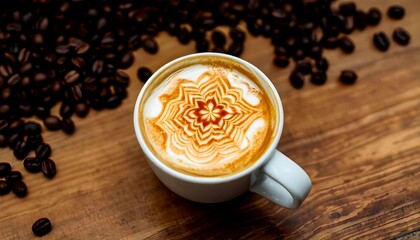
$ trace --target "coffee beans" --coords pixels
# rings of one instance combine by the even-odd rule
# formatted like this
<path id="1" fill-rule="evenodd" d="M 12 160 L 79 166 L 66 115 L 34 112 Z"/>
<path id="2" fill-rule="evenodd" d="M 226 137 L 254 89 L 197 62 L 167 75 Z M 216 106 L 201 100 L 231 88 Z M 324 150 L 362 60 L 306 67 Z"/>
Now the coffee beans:
<path id="1" fill-rule="evenodd" d="M 222 32 L 218 31 L 213 31 L 211 37 L 212 41 L 216 47 L 223 47 L 226 43 L 226 37 Z"/>
<path id="2" fill-rule="evenodd" d="M 21 181 L 22 179 L 22 174 L 18 171 L 10 171 L 5 177 L 7 183 L 9 184 L 13 184 L 14 182 Z"/>
<path id="3" fill-rule="evenodd" d="M 41 170 L 45 177 L 46 176 L 48 178 L 53 178 L 55 176 L 56 172 L 56 168 L 55 163 L 54 161 L 50 159 L 47 159 L 41 162 Z"/>
<path id="4" fill-rule="evenodd" d="M 378 50 L 383 51 L 387 51 L 390 45 L 389 40 L 387 36 L 384 32 L 374 33 L 373 40 L 374 44 Z"/>
<path id="5" fill-rule="evenodd" d="M 307 74 L 311 73 L 312 67 L 311 63 L 309 61 L 305 60 L 300 60 L 302 61 L 298 61 L 296 66 L 296 70 L 302 74 L 306 75 Z"/>
<path id="6" fill-rule="evenodd" d="M 143 41 L 143 43 L 142 44 L 145 51 L 151 54 L 156 54 L 158 51 L 158 45 L 154 38 L 150 37 L 146 37 Z"/>
<path id="7" fill-rule="evenodd" d="M 355 47 L 354 46 L 353 42 L 347 37 L 343 37 L 339 39 L 339 46 L 341 50 L 345 53 L 351 53 L 353 52 Z"/>
<path id="8" fill-rule="evenodd" d="M 304 84 L 304 80 L 303 75 L 299 72 L 295 70 L 296 71 L 293 71 L 289 77 L 289 80 L 291 84 L 294 88 L 298 89 L 302 88 Z"/>
<path id="9" fill-rule="evenodd" d="M 142 67 L 138 68 L 137 72 L 137 76 L 142 82 L 146 82 L 152 75 L 152 73 L 150 69 L 146 67 Z"/>
<path id="10" fill-rule="evenodd" d="M 274 60 L 273 61 L 274 64 L 279 67 L 284 68 L 288 66 L 289 64 L 289 59 L 288 57 L 284 55 L 279 55 L 281 56 L 275 56 Z"/>
<path id="11" fill-rule="evenodd" d="M 394 41 L 400 45 L 402 45 L 404 46 L 409 44 L 410 40 L 410 36 L 409 34 L 404 28 L 400 27 L 395 29 L 392 36 Z"/>
<path id="12" fill-rule="evenodd" d="M 36 157 L 42 160 L 42 159 L 46 159 L 50 157 L 52 151 L 50 145 L 44 143 L 40 145 L 36 148 Z"/>
<path id="13" fill-rule="evenodd" d="M 329 66 L 329 64 L 328 60 L 324 57 L 320 59 L 318 59 L 316 60 L 315 65 L 317 69 L 324 72 L 328 70 Z"/>
<path id="14" fill-rule="evenodd" d="M 23 164 L 25 169 L 29 172 L 33 173 L 37 173 L 41 171 L 41 164 L 42 160 L 40 158 L 36 157 L 26 157 L 24 160 Z"/>
<path id="15" fill-rule="evenodd" d="M 354 84 L 357 79 L 357 76 L 355 72 L 351 70 L 343 70 L 341 73 L 339 78 L 342 83 L 347 84 Z"/>
<path id="16" fill-rule="evenodd" d="M 25 141 L 19 141 L 16 145 L 14 149 L 14 156 L 18 159 L 22 160 L 23 159 L 28 155 L 29 151 L 30 150 Z"/>
<path id="17" fill-rule="evenodd" d="M 324 73 L 326 72 L 318 71 L 312 73 L 310 81 L 315 85 L 322 85 L 326 82 L 327 78 L 326 74 Z"/>
<path id="18" fill-rule="evenodd" d="M 61 127 L 64 132 L 69 135 L 73 134 L 75 130 L 75 126 L 74 123 L 71 119 L 67 118 L 63 118 L 61 122 Z"/>
<path id="19" fill-rule="evenodd" d="M 6 176 L 11 170 L 11 165 L 8 163 L 4 162 L 0 162 L 0 178 L 2 178 Z"/>
<path id="20" fill-rule="evenodd" d="M 35 135 L 40 134 L 42 129 L 40 125 L 40 124 L 37 123 L 32 121 L 29 121 L 25 123 L 24 130 L 26 134 L 31 135 Z"/>
<path id="21" fill-rule="evenodd" d="M 372 8 L 368 11 L 367 16 L 367 23 L 370 25 L 375 26 L 379 24 L 381 20 L 382 16 L 382 15 L 379 9 L 375 8 Z"/>
<path id="22" fill-rule="evenodd" d="M 15 181 L 17 182 L 13 182 L 11 186 L 12 186 L 12 190 L 13 192 L 16 196 L 21 198 L 26 196 L 28 191 L 27 188 L 26 184 L 22 181 Z"/>
<path id="23" fill-rule="evenodd" d="M 405 13 L 405 11 L 403 7 L 398 5 L 393 5 L 388 8 L 388 12 L 387 13 L 390 18 L 395 19 L 402 19 L 404 17 Z"/>
<path id="24" fill-rule="evenodd" d="M 8 194 L 11 190 L 11 188 L 8 183 L 7 181 L 1 180 L 0 181 L 0 195 L 4 195 Z"/>
<path id="25" fill-rule="evenodd" d="M 61 122 L 59 118 L 55 116 L 50 116 L 46 118 L 45 118 L 43 122 L 47 129 L 52 130 L 50 131 L 55 131 L 60 129 L 61 127 Z"/>
<path id="26" fill-rule="evenodd" d="M 51 221 L 47 218 L 40 218 L 32 225 L 32 229 L 33 233 L 37 236 L 43 236 L 47 234 L 51 231 L 52 227 Z"/>

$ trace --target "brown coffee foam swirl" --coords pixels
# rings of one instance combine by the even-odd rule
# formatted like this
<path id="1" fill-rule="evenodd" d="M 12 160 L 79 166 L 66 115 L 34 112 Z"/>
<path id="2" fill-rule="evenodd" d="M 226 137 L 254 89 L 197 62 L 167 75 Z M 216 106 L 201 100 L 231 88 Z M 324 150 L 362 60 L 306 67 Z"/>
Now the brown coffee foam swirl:
<path id="1" fill-rule="evenodd" d="M 260 90 L 243 82 L 254 97 L 258 97 L 258 103 L 254 105 L 247 101 L 244 96 L 244 90 L 231 84 L 228 78 L 226 69 L 211 67 L 195 80 L 180 78 L 176 79 L 175 87 L 160 95 L 159 99 L 162 105 L 162 109 L 158 117 L 147 121 L 153 128 L 149 128 L 149 138 L 155 151 L 165 163 L 178 170 L 196 175 L 207 176 L 213 176 L 229 174 L 247 166 L 251 160 L 255 159 L 256 152 L 262 147 L 268 127 L 269 116 L 267 104 Z M 255 130 L 251 135 L 247 134 L 253 124 Z"/>

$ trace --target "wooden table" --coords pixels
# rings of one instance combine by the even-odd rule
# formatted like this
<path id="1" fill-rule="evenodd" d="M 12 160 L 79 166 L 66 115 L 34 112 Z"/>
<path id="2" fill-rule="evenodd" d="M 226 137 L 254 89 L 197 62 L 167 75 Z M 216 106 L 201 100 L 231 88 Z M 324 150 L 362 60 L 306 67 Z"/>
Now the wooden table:
<path id="1" fill-rule="evenodd" d="M 10 162 L 14 168 L 22 171 L 30 192 L 26 198 L 20 199 L 11 194 L 0 197 L 0 239 L 26 239 L 34 237 L 31 231 L 32 222 L 41 217 L 49 217 L 53 223 L 53 230 L 44 239 L 164 239 L 168 238 L 217 239 L 257 238 L 302 239 L 342 239 L 346 238 L 387 239 L 408 234 L 413 238 L 419 238 L 420 220 L 420 40 L 420 4 L 416 1 L 359 1 L 358 6 L 364 10 L 377 5 L 384 13 L 388 6 L 397 2 L 405 7 L 407 14 L 403 20 L 394 21 L 385 16 L 379 26 L 350 34 L 356 45 L 355 54 L 347 55 L 338 50 L 326 52 L 331 64 L 327 83 L 323 86 L 316 86 L 306 83 L 303 89 L 295 90 L 289 85 L 288 76 L 292 68 L 284 69 L 275 68 L 271 62 L 273 50 L 267 39 L 249 38 L 246 44 L 246 50 L 242 57 L 259 67 L 274 82 L 283 101 L 285 112 L 285 129 L 278 148 L 302 166 L 312 178 L 313 188 L 308 198 L 298 210 L 288 210 L 249 192 L 230 202 L 212 205 L 200 204 L 182 199 L 163 186 L 151 171 L 137 143 L 132 124 L 132 112 L 136 96 L 143 84 L 136 80 L 136 67 L 146 65 L 155 70 L 170 60 L 193 52 L 193 44 L 183 46 L 163 33 L 159 38 L 161 49 L 158 55 L 150 56 L 141 51 L 136 53 L 137 61 L 128 71 L 132 78 L 128 97 L 118 109 L 110 111 L 92 112 L 84 119 L 75 119 L 77 131 L 71 138 L 60 132 L 44 132 L 44 139 L 53 146 L 53 158 L 58 164 L 58 175 L 49 181 L 40 174 L 30 174 L 25 171 L 20 161 L 15 160 L 10 149 L 0 149 L 0 160 Z M 383 30 L 390 35 L 396 26 L 404 26 L 412 34 L 412 41 L 408 47 L 402 47 L 392 42 L 389 51 L 382 53 L 373 48 L 372 33 Z M 341 85 L 337 80 L 341 69 L 354 69 L 359 77 L 356 85 L 350 86 Z"/>

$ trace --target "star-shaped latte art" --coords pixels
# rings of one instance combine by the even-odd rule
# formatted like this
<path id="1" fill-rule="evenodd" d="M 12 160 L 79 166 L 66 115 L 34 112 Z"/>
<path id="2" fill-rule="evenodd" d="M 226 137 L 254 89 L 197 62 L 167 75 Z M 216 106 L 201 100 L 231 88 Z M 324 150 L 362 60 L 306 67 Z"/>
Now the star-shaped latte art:
<path id="1" fill-rule="evenodd" d="M 245 100 L 241 88 L 232 87 L 224 72 L 218 69 L 213 69 L 204 73 L 198 77 L 197 81 L 192 81 L 188 79 L 180 79 L 174 94 L 171 94 L 172 97 L 164 96 L 161 100 L 163 107 L 161 114 L 157 121 L 157 125 L 165 132 L 167 137 L 166 148 L 178 154 L 195 163 L 204 163 L 227 160 L 237 157 L 238 153 L 251 144 L 247 138 L 246 133 L 252 123 L 261 117 L 262 113 L 258 106 L 254 106 Z"/>

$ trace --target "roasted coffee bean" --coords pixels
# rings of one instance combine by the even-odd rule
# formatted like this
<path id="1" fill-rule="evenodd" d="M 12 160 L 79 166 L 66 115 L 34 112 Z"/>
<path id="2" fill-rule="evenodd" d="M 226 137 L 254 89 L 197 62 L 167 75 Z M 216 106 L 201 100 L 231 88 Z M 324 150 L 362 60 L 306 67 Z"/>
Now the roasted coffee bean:
<path id="1" fill-rule="evenodd" d="M 59 130 L 61 127 L 61 122 L 59 118 L 55 116 L 50 116 L 46 118 L 43 121 L 45 127 L 50 130 L 53 131 Z"/>
<path id="2" fill-rule="evenodd" d="M 130 51 L 126 51 L 122 56 L 119 62 L 119 63 L 118 67 L 122 69 L 126 69 L 130 67 L 134 62 L 134 56 L 132 52 Z"/>
<path id="3" fill-rule="evenodd" d="M 75 126 L 72 120 L 68 118 L 63 118 L 61 122 L 61 127 L 64 132 L 69 135 L 73 134 L 75 130 Z"/>
<path id="4" fill-rule="evenodd" d="M 383 51 L 387 51 L 390 45 L 389 40 L 387 36 L 384 32 L 379 32 L 374 34 L 373 39 L 374 44 L 378 50 Z"/>
<path id="5" fill-rule="evenodd" d="M 0 162 L 0 178 L 2 178 L 6 176 L 11 170 L 11 165 L 9 163 L 5 162 Z"/>
<path id="6" fill-rule="evenodd" d="M 12 75 L 7 81 L 7 84 L 10 86 L 14 86 L 20 83 L 22 79 L 20 75 L 16 73 L 17 74 Z"/>
<path id="7" fill-rule="evenodd" d="M 322 55 L 323 50 L 321 46 L 317 45 L 316 45 L 312 47 L 310 52 L 309 55 L 311 58 L 315 59 L 319 59 Z"/>
<path id="8" fill-rule="evenodd" d="M 329 63 L 327 59 L 324 57 L 320 58 L 322 59 L 317 59 L 315 63 L 316 68 L 321 71 L 325 72 L 327 71 L 329 67 Z"/>
<path id="9" fill-rule="evenodd" d="M 250 34 L 254 36 L 258 36 L 261 32 L 261 24 L 260 26 L 257 22 L 253 21 L 251 21 L 247 23 L 247 28 Z"/>
<path id="10" fill-rule="evenodd" d="M 2 104 L 4 105 L 0 105 L 0 117 L 3 116 L 5 116 L 9 114 L 11 110 L 10 106 L 6 104 Z"/>
<path id="11" fill-rule="evenodd" d="M 32 226 L 32 230 L 35 235 L 40 237 L 45 235 L 49 233 L 51 231 L 52 227 L 51 221 L 47 218 L 39 218 Z"/>
<path id="12" fill-rule="evenodd" d="M 59 113 L 61 117 L 65 118 L 69 118 L 73 115 L 74 111 L 74 105 L 70 103 L 64 102 L 63 102 L 60 107 Z"/>
<path id="13" fill-rule="evenodd" d="M 43 160 L 48 159 L 50 156 L 52 151 L 50 145 L 45 143 L 44 143 L 40 145 L 36 148 L 35 154 L 36 153 L 36 158 Z"/>
<path id="14" fill-rule="evenodd" d="M 27 192 L 27 187 L 25 183 L 22 181 L 17 181 L 12 183 L 14 184 L 10 185 L 12 186 L 12 190 L 14 194 L 18 197 L 22 198 L 26 196 L 28 191 Z"/>
<path id="15" fill-rule="evenodd" d="M 0 119 L 0 133 L 6 133 L 8 129 L 9 125 L 8 121 L 4 119 Z"/>
<path id="16" fill-rule="evenodd" d="M 18 119 L 10 123 L 9 124 L 9 130 L 12 132 L 21 132 L 23 130 L 24 126 L 24 121 L 22 119 Z"/>
<path id="17" fill-rule="evenodd" d="M 409 44 L 410 40 L 410 35 L 404 28 L 400 27 L 399 27 L 395 29 L 392 36 L 394 41 L 400 45 L 402 45 L 404 46 Z"/>
<path id="18" fill-rule="evenodd" d="M 29 148 L 29 149 L 34 150 L 40 145 L 43 143 L 43 139 L 41 135 L 39 134 L 35 134 L 33 135 L 29 135 L 27 138 L 26 142 Z"/>
<path id="19" fill-rule="evenodd" d="M 324 38 L 322 42 L 323 46 L 328 49 L 334 49 L 338 46 L 338 42 L 336 37 L 332 36 L 331 36 Z"/>
<path id="20" fill-rule="evenodd" d="M 50 114 L 50 109 L 42 106 L 39 106 L 35 108 L 35 114 L 38 118 L 43 119 L 49 116 Z"/>
<path id="21" fill-rule="evenodd" d="M 150 69 L 146 67 L 142 67 L 138 68 L 137 72 L 137 76 L 142 82 L 146 82 L 152 75 L 152 73 Z"/>
<path id="22" fill-rule="evenodd" d="M 215 30 L 217 31 L 213 31 L 211 35 L 211 39 L 213 43 L 216 47 L 223 47 L 226 43 L 226 37 L 222 32 Z"/>
<path id="23" fill-rule="evenodd" d="M 355 72 L 351 70 L 343 70 L 340 75 L 339 79 L 342 83 L 347 84 L 354 84 L 357 79 L 357 76 Z"/>
<path id="24" fill-rule="evenodd" d="M 405 11 L 403 7 L 398 5 L 393 5 L 388 8 L 388 12 L 387 12 L 389 17 L 393 19 L 402 19 L 404 17 L 405 13 Z"/>
<path id="25" fill-rule="evenodd" d="M 229 35 L 234 42 L 239 44 L 244 42 L 246 38 L 246 34 L 242 30 L 235 28 L 231 28 L 229 32 Z"/>
<path id="26" fill-rule="evenodd" d="M 210 45 L 208 40 L 204 39 L 200 40 L 197 40 L 196 43 L 195 48 L 197 52 L 207 52 L 209 49 L 209 45 Z"/>
<path id="27" fill-rule="evenodd" d="M 339 6 L 339 10 L 342 15 L 347 16 L 353 16 L 356 11 L 356 7 L 355 3 L 351 2 L 344 2 L 346 3 L 341 3 Z"/>
<path id="28" fill-rule="evenodd" d="M 227 50 L 227 53 L 232 55 L 235 56 L 239 57 L 242 53 L 244 49 L 243 44 L 244 43 L 240 43 L 232 42 L 229 46 Z"/>
<path id="29" fill-rule="evenodd" d="M 381 20 L 382 15 L 381 14 L 380 10 L 376 8 L 370 8 L 367 14 L 367 23 L 370 25 L 375 26 L 379 24 Z"/>
<path id="30" fill-rule="evenodd" d="M 156 54 L 158 51 L 158 45 L 157 43 L 153 37 L 147 37 L 142 41 L 142 45 L 145 51 L 151 54 Z"/>
<path id="31" fill-rule="evenodd" d="M 30 135 L 35 135 L 40 134 L 42 130 L 41 125 L 37 123 L 32 121 L 27 121 L 24 126 L 24 130 L 25 134 Z"/>
<path id="32" fill-rule="evenodd" d="M 56 166 L 53 160 L 49 159 L 48 159 L 41 162 L 41 170 L 45 177 L 46 176 L 48 178 L 53 178 L 56 174 Z"/>
<path id="33" fill-rule="evenodd" d="M 11 134 L 8 138 L 8 144 L 11 149 L 14 149 L 16 145 L 19 141 L 23 140 L 23 135 L 19 132 L 18 132 Z"/>
<path id="34" fill-rule="evenodd" d="M 362 30 L 364 30 L 366 27 L 368 23 L 367 16 L 363 11 L 357 11 L 357 12 L 354 16 L 354 25 L 357 29 Z"/>
<path id="35" fill-rule="evenodd" d="M 37 173 L 41 171 L 41 162 L 44 160 L 37 157 L 26 157 L 23 162 L 24 168 L 29 172 L 33 173 Z"/>
<path id="36" fill-rule="evenodd" d="M 8 137 L 7 139 L 6 135 L 2 134 L 0 134 L 0 148 L 3 148 L 7 146 L 8 144 Z"/>
<path id="37" fill-rule="evenodd" d="M 78 117 L 82 118 L 86 117 L 89 112 L 90 108 L 89 105 L 88 105 L 84 102 L 80 102 L 75 105 L 75 112 Z"/>
<path id="38" fill-rule="evenodd" d="M 0 181 L 0 195 L 4 195 L 8 194 L 11 190 L 10 186 L 7 181 L 1 180 Z"/>
<path id="39" fill-rule="evenodd" d="M 185 27 L 181 27 L 178 31 L 177 34 L 177 38 L 180 43 L 185 45 L 189 43 L 192 37 L 192 35 L 190 31 Z"/>
<path id="40" fill-rule="evenodd" d="M 25 141 L 19 141 L 14 148 L 14 152 L 13 150 L 14 156 L 18 159 L 23 160 L 28 154 L 30 149 Z"/>
<path id="41" fill-rule="evenodd" d="M 305 58 L 305 51 L 302 49 L 296 49 L 295 53 L 293 57 L 296 61 L 299 60 L 301 60 Z"/>
<path id="42" fill-rule="evenodd" d="M 64 78 L 67 84 L 72 84 L 74 83 L 79 79 L 80 75 L 76 70 L 72 70 L 70 71 L 66 74 Z"/>
<path id="43" fill-rule="evenodd" d="M 312 67 L 311 63 L 309 61 L 305 60 L 301 60 L 296 63 L 296 70 L 302 74 L 305 75 L 311 73 Z"/>
<path id="44" fill-rule="evenodd" d="M 285 47 L 281 46 L 276 46 L 275 49 L 275 55 L 283 55 L 287 56 L 288 54 L 288 52 Z"/>
<path id="45" fill-rule="evenodd" d="M 352 41 L 347 37 L 341 37 L 338 42 L 340 49 L 345 53 L 351 53 L 353 52 L 355 47 Z"/>
<path id="46" fill-rule="evenodd" d="M 280 56 L 275 56 L 274 60 L 273 61 L 274 64 L 279 67 L 284 68 L 288 66 L 289 64 L 289 58 L 287 56 L 283 55 L 278 55 Z"/>
<path id="47" fill-rule="evenodd" d="M 326 82 L 327 78 L 326 73 L 322 71 L 316 71 L 311 74 L 311 80 L 310 78 L 311 83 L 313 83 L 315 85 L 322 85 Z"/>
<path id="48" fill-rule="evenodd" d="M 0 65 L 0 75 L 6 78 L 7 77 L 11 76 L 13 72 L 13 70 L 11 66 L 9 65 Z"/>
<path id="49" fill-rule="evenodd" d="M 299 72 L 298 71 L 294 71 L 290 74 L 289 79 L 289 80 L 291 84 L 294 88 L 299 89 L 303 87 L 304 83 L 304 79 L 303 75 Z"/>
<path id="50" fill-rule="evenodd" d="M 5 177 L 7 183 L 11 184 L 10 185 L 14 182 L 21 181 L 22 179 L 22 174 L 18 171 L 10 171 Z"/>

